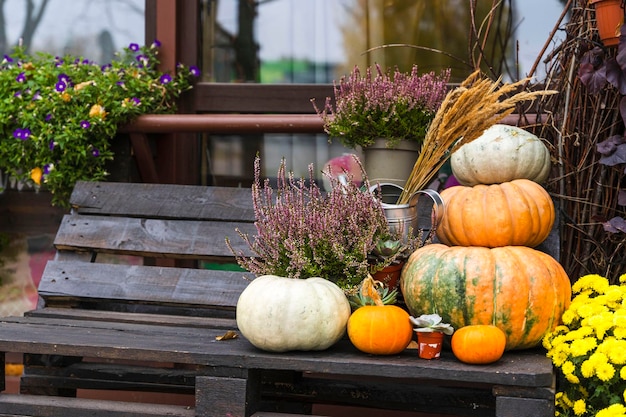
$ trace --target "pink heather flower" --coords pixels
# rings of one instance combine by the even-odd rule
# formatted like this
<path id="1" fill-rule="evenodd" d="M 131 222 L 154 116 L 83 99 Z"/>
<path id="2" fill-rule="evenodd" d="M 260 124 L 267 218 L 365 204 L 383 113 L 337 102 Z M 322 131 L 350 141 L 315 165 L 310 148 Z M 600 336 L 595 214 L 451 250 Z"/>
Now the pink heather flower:
<path id="1" fill-rule="evenodd" d="M 276 189 L 272 189 L 268 178 L 261 184 L 260 175 L 260 157 L 255 160 L 255 179 L 252 189 L 252 196 L 257 234 L 253 239 L 244 234 L 239 234 L 254 253 L 255 258 L 248 258 L 237 252 L 227 243 L 242 267 L 256 274 L 270 274 L 295 278 L 324 277 L 343 287 L 351 287 L 359 284 L 369 273 L 368 255 L 381 237 L 388 234 L 388 225 L 379 199 L 375 198 L 369 191 L 363 191 L 351 182 L 344 186 L 331 177 L 332 190 L 324 195 L 315 182 L 313 166 L 309 166 L 309 179 L 296 179 L 292 172 L 287 173 L 284 159 L 279 167 Z M 366 190 L 370 187 L 366 180 Z"/>

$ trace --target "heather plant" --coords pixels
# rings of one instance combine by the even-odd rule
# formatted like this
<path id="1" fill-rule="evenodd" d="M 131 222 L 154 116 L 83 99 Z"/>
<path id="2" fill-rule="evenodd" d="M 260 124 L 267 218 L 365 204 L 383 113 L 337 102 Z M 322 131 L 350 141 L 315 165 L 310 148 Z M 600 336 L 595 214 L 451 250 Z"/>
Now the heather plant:
<path id="1" fill-rule="evenodd" d="M 175 74 L 163 73 L 157 70 L 159 41 L 147 46 L 142 47 L 134 43 L 125 48 L 112 63 L 101 65 L 73 56 L 58 57 L 43 53 L 33 56 L 26 55 L 23 48 L 18 47 L 0 62 L 0 168 L 13 179 L 47 188 L 53 195 L 53 204 L 67 205 L 67 198 L 77 180 L 104 180 L 107 176 L 106 165 L 114 156 L 110 146 L 118 128 L 142 113 L 166 113 L 175 111 L 175 100 L 182 92 L 191 88 L 191 75 L 199 75 L 198 69 L 180 64 Z"/>
<path id="2" fill-rule="evenodd" d="M 368 256 L 378 241 L 389 234 L 389 229 L 380 200 L 370 190 L 366 178 L 364 187 L 360 188 L 350 180 L 343 184 L 325 172 L 331 184 L 331 190 L 325 195 L 314 181 L 313 165 L 309 165 L 309 180 L 295 178 L 292 172 L 287 173 L 284 159 L 279 167 L 276 190 L 272 188 L 268 178 L 261 184 L 260 173 L 260 160 L 258 156 L 255 161 L 255 180 L 252 186 L 252 195 L 255 214 L 257 235 L 253 238 L 239 231 L 241 237 L 251 249 L 253 256 L 249 257 L 235 251 L 227 239 L 227 245 L 236 257 L 239 265 L 245 269 L 258 275 L 267 274 L 293 278 L 323 277 L 346 289 L 355 288 L 369 273 Z"/>
<path id="3" fill-rule="evenodd" d="M 372 145 L 377 138 L 386 138 L 388 148 L 394 148 L 402 139 L 421 143 L 424 139 L 428 127 L 446 94 L 450 71 L 445 69 L 437 76 L 433 71 L 420 75 L 417 66 L 413 66 L 411 73 L 402 73 L 396 67 L 392 76 L 391 71 L 384 72 L 377 64 L 375 76 L 369 66 L 366 70 L 366 75 L 362 76 L 359 68 L 355 67 L 349 76 L 341 78 L 339 84 L 335 83 L 334 88 L 335 102 L 327 97 L 324 107 L 320 109 L 313 99 L 313 106 L 324 122 L 325 130 L 331 138 L 337 138 L 347 147 L 354 148 L 358 146 L 365 147 Z"/>

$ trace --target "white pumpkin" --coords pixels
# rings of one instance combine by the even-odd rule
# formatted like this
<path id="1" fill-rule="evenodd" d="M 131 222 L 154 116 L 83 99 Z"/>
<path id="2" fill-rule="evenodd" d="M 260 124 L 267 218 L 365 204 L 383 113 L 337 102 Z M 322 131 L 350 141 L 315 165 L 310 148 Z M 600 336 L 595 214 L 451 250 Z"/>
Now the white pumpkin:
<path id="1" fill-rule="evenodd" d="M 259 349 L 275 352 L 282 352 L 296 350 L 324 350 L 336 343 L 345 333 L 351 311 L 349 303 L 343 291 L 335 284 L 323 278 L 294 279 L 268 275 L 256 278 L 247 286 L 238 299 L 236 310 L 236 318 L 238 327 L 243 336 Z"/>
<path id="2" fill-rule="evenodd" d="M 548 177 L 551 169 L 551 163 L 549 150 L 539 138 L 531 133 L 517 127 L 506 125 L 496 124 L 488 129 L 478 138 L 464 145 L 452 154 L 450 159 L 452 172 L 461 185 L 471 186 L 479 184 L 496 184 L 511 181 L 517 179 L 527 179 L 540 183 L 544 182 Z"/>

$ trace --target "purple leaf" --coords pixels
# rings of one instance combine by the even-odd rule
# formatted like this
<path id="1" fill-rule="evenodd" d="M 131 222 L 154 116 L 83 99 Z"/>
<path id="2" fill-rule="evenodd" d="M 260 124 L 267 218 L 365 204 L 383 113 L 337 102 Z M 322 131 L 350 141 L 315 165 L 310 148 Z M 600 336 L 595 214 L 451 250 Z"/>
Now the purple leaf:
<path id="1" fill-rule="evenodd" d="M 616 233 L 621 232 L 626 233 L 626 219 L 619 217 L 614 217 L 607 222 L 603 223 L 603 227 L 606 232 L 612 233 Z"/>
<path id="2" fill-rule="evenodd" d="M 596 145 L 596 150 L 604 156 L 608 156 L 612 154 L 617 148 L 620 144 L 626 143 L 624 137 L 620 135 L 614 135 L 601 142 Z"/>
<path id="3" fill-rule="evenodd" d="M 610 59 L 605 62 L 606 73 L 605 71 L 606 80 L 619 90 L 622 95 L 626 94 L 626 77 L 623 69 L 618 63 L 615 59 Z"/>
<path id="4" fill-rule="evenodd" d="M 599 163 L 610 166 L 614 166 L 619 164 L 626 163 L 626 143 L 618 146 L 614 152 L 610 156 L 605 156 L 599 159 Z"/>

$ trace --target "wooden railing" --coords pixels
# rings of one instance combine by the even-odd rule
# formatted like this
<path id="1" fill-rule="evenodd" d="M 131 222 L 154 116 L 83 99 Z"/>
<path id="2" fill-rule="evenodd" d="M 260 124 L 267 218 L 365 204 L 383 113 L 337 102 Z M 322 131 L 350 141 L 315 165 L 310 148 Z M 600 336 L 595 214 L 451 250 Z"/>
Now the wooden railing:
<path id="1" fill-rule="evenodd" d="M 153 153 L 149 140 L 149 134 L 197 133 L 220 134 L 253 134 L 276 133 L 299 134 L 324 134 L 323 120 L 316 114 L 170 114 L 160 115 L 150 114 L 139 116 L 133 123 L 123 127 L 122 132 L 129 134 L 140 174 L 144 182 L 158 183 L 163 182 L 155 163 Z M 501 123 L 523 126 L 532 125 L 538 122 L 536 115 L 532 114 L 522 116 L 515 114 L 506 117 Z"/>

